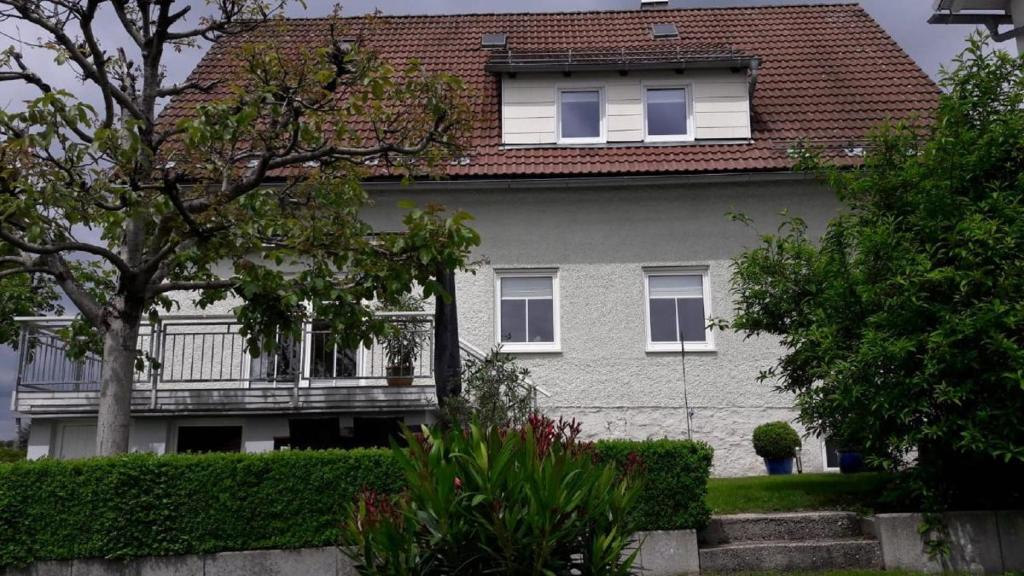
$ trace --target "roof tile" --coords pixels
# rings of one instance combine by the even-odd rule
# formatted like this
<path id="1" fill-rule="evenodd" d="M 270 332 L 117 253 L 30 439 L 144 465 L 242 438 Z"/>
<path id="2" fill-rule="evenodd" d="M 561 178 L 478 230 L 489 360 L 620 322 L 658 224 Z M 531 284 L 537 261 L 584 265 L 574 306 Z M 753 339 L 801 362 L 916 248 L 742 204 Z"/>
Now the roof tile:
<path id="1" fill-rule="evenodd" d="M 838 149 L 863 140 L 870 129 L 887 119 L 931 118 L 939 93 L 936 86 L 860 6 L 845 4 L 633 11 L 361 17 L 343 19 L 365 44 L 396 65 L 416 57 L 428 68 L 458 74 L 472 93 L 474 126 L 470 132 L 469 163 L 454 162 L 446 169 L 452 178 L 511 177 L 554 175 L 643 174 L 785 170 L 793 166 L 788 151 L 797 139 L 833 147 L 843 163 L 854 163 Z M 651 45 L 650 25 L 673 22 L 680 32 L 677 40 L 657 40 L 657 46 L 713 46 L 724 51 L 755 56 L 761 60 L 760 76 L 752 103 L 752 141 L 726 144 L 700 141 L 685 145 L 611 145 L 603 147 L 503 147 L 500 140 L 499 79 L 484 69 L 493 52 L 480 47 L 481 36 L 488 32 L 507 32 L 509 51 L 535 51 L 631 49 Z M 330 19 L 291 19 L 221 40 L 208 52 L 191 76 L 197 80 L 231 77 L 237 63 L 232 54 L 244 42 L 258 41 L 273 43 L 285 49 L 328 41 Z M 164 121 L 186 117 L 199 103 L 225 95 L 216 91 L 209 94 L 192 94 L 176 98 L 163 113 Z"/>

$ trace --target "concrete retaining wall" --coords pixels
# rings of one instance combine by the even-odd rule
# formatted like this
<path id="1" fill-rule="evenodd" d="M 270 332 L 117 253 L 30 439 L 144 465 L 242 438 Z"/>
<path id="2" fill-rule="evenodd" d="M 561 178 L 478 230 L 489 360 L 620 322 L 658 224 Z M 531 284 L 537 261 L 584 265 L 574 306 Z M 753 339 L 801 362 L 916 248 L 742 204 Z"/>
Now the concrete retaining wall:
<path id="1" fill-rule="evenodd" d="M 997 574 L 1024 570 L 1024 511 L 1013 511 L 987 512 L 952 512 L 944 515 L 948 530 L 950 555 L 945 558 L 933 559 L 929 557 L 918 529 L 923 515 L 914 513 L 877 515 L 874 519 L 874 527 L 881 544 L 884 564 L 888 570 L 899 569 L 928 572 L 941 572 L 946 571 Z"/>
<path id="2" fill-rule="evenodd" d="M 141 558 L 128 561 L 113 561 L 98 559 L 38 562 L 26 568 L 0 571 L 0 576 L 328 576 L 356 576 L 356 572 L 350 560 L 335 547 L 289 550 L 268 550 L 225 552 L 215 554 Z M 699 573 L 698 550 L 696 532 L 692 530 L 638 533 L 638 540 L 643 543 L 637 562 L 646 576 L 677 576 Z"/>

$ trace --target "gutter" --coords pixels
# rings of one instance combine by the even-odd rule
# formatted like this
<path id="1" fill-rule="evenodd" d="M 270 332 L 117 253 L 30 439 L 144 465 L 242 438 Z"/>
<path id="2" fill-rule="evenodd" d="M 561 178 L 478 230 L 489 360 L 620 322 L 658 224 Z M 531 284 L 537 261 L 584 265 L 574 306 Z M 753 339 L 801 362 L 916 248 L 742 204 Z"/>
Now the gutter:
<path id="1" fill-rule="evenodd" d="M 568 189 L 621 188 L 625 187 L 750 183 L 798 182 L 815 180 L 816 176 L 811 173 L 788 171 L 774 172 L 728 173 L 638 176 L 629 175 L 586 177 L 569 177 L 459 180 L 417 180 L 407 184 L 400 181 L 364 181 L 362 187 L 369 192 L 380 191 L 395 191 L 480 190 L 495 191 L 529 189 Z"/>
<path id="2" fill-rule="evenodd" d="M 660 61 L 631 61 L 627 59 L 603 62 L 569 61 L 531 61 L 522 62 L 493 60 L 485 64 L 484 70 L 491 73 L 506 73 L 510 74 L 523 73 L 587 72 L 663 70 L 714 69 L 730 68 L 735 69 L 756 68 L 760 62 L 757 58 L 745 57 L 730 58 L 683 59 L 677 60 L 668 59 Z"/>

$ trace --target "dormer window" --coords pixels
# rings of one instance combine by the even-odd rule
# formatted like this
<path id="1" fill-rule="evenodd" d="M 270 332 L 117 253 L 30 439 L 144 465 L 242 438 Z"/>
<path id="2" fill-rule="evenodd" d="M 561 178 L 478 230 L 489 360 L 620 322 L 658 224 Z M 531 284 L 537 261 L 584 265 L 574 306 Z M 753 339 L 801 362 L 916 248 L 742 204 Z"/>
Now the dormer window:
<path id="1" fill-rule="evenodd" d="M 605 142 L 604 125 L 604 110 L 602 89 L 576 89 L 566 90 L 559 90 L 558 124 L 559 128 L 559 142 L 571 144 L 590 143 L 601 143 Z"/>
<path id="2" fill-rule="evenodd" d="M 651 142 L 688 141 L 693 140 L 692 113 L 692 108 L 690 104 L 690 90 L 687 86 L 667 87 L 644 87 L 645 140 Z"/>

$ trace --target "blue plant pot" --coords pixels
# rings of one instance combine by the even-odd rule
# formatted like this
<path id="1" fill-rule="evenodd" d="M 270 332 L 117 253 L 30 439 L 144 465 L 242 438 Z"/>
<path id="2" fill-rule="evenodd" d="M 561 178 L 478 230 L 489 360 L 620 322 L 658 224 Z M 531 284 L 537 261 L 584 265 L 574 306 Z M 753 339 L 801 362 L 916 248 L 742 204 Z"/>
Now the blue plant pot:
<path id="1" fill-rule="evenodd" d="M 769 459 L 765 458 L 764 460 L 767 471 L 769 475 L 790 475 L 793 471 L 793 457 L 788 458 Z"/>
<path id="2" fill-rule="evenodd" d="M 852 474 L 864 471 L 865 465 L 863 456 L 860 452 L 854 451 L 839 451 L 839 466 L 841 474 Z"/>

